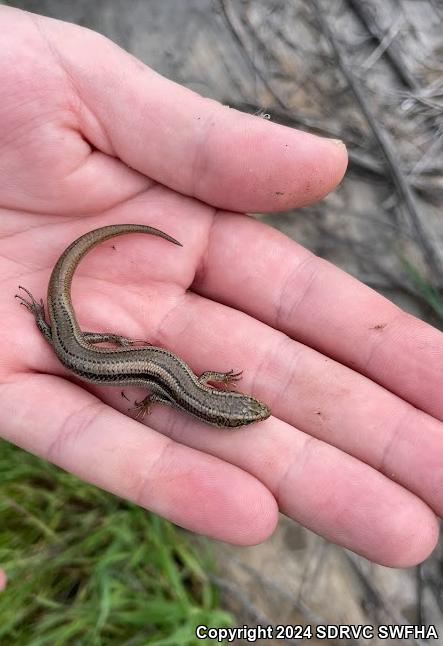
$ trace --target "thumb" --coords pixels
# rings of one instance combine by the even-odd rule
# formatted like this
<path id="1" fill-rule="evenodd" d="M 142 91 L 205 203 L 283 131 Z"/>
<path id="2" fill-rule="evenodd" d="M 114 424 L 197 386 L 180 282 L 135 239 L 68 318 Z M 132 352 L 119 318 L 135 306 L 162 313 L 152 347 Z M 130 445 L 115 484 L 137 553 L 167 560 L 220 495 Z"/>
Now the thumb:
<path id="1" fill-rule="evenodd" d="M 85 106 L 83 127 L 87 138 L 96 148 L 119 158 L 132 168 L 181 193 L 195 197 L 217 207 L 240 211 L 257 211 L 280 210 L 318 200 L 336 186 L 345 172 L 347 161 L 345 146 L 339 142 L 318 137 L 236 111 L 197 94 L 164 78 L 104 37 L 87 29 L 52 20 L 41 18 L 48 40 L 55 49 Z"/>

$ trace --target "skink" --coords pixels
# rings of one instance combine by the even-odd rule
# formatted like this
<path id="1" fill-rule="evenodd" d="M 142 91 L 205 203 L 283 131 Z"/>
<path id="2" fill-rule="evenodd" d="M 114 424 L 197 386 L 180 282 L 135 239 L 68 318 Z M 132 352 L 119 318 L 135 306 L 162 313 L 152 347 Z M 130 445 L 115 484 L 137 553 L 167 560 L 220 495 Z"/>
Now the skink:
<path id="1" fill-rule="evenodd" d="M 175 406 L 210 424 L 220 427 L 237 427 L 266 419 L 271 413 L 265 404 L 250 396 L 236 392 L 214 388 L 209 382 L 218 382 L 226 384 L 237 381 L 242 373 L 206 371 L 199 376 L 195 375 L 187 364 L 175 354 L 163 348 L 154 346 L 133 347 L 136 341 L 114 334 L 87 332 L 82 331 L 77 322 L 70 295 L 73 274 L 79 262 L 86 253 L 98 244 L 113 237 L 130 233 L 146 233 L 161 237 L 168 241 L 181 246 L 179 242 L 165 233 L 152 227 L 138 224 L 117 224 L 103 227 L 86 233 L 70 244 L 60 257 L 53 270 L 49 282 L 47 300 L 49 324 L 46 320 L 43 301 L 37 302 L 27 289 L 19 287 L 27 296 L 15 295 L 33 315 L 40 331 L 51 345 L 62 364 L 81 379 L 92 383 L 118 385 L 136 385 L 151 391 L 136 407 L 140 417 L 150 410 L 150 405 L 156 402 Z M 94 344 L 112 342 L 120 347 L 98 347 Z"/>

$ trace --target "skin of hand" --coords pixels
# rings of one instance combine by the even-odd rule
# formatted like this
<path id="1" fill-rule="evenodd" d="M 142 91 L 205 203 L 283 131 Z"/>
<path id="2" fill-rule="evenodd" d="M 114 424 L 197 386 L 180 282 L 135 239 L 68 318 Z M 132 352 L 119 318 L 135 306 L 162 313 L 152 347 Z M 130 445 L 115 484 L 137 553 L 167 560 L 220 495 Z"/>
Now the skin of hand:
<path id="1" fill-rule="evenodd" d="M 221 106 L 163 78 L 105 38 L 89 30 L 2 6 L 0 53 L 0 215 L 1 308 L 0 427 L 4 438 L 95 484 L 190 529 L 228 542 L 245 545 L 263 542 L 275 528 L 279 509 L 319 534 L 379 563 L 407 567 L 424 559 L 434 547 L 443 506 L 443 345 L 441 332 L 407 314 L 364 285 L 275 230 L 240 212 L 266 212 L 288 209 L 318 200 L 337 185 L 346 170 L 345 146 Z M 183 249 L 144 235 L 125 236 L 99 246 L 82 261 L 73 282 L 73 300 L 81 328 L 145 339 L 181 355 L 197 374 L 207 370 L 244 370 L 240 388 L 269 404 L 274 415 L 264 422 L 234 431 L 215 429 L 176 409 L 158 405 L 142 424 L 127 415 L 128 403 L 117 388 L 91 386 L 70 377 L 36 328 L 33 319 L 13 298 L 20 283 L 45 300 L 50 270 L 65 247 L 82 233 L 111 223 L 136 222 L 156 226 L 181 241 Z M 124 389 L 133 400 L 141 392 Z"/>

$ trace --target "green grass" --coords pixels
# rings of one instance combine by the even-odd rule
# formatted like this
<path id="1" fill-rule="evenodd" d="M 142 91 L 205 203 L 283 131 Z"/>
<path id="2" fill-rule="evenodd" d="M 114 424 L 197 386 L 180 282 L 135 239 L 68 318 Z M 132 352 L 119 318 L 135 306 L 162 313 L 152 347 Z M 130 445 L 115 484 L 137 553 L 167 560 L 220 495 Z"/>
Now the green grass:
<path id="1" fill-rule="evenodd" d="M 218 608 L 216 591 L 205 574 L 211 566 L 210 556 L 200 554 L 188 543 L 185 532 L 158 517 L 102 491 L 2 441 L 0 445 L 0 565 L 8 575 L 7 589 L 0 593 L 0 644 L 24 644 L 31 646 L 73 644 L 135 646 L 142 644 L 181 646 L 198 643 L 194 628 L 200 623 L 214 626 L 232 624 L 230 616 Z"/>

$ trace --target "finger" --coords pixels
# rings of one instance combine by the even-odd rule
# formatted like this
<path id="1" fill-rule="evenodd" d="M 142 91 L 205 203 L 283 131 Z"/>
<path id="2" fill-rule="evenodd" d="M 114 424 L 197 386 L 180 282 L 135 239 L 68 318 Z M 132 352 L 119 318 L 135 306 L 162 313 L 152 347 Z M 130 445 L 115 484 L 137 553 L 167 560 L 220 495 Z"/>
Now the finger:
<path id="1" fill-rule="evenodd" d="M 274 124 L 254 116 L 246 115 L 203 97 L 158 75 L 105 38 L 76 26 L 40 18 L 38 23 L 62 62 L 77 91 L 82 106 L 79 112 L 82 132 L 98 150 L 119 158 L 131 167 L 179 192 L 196 197 L 211 204 L 235 210 L 278 210 L 315 201 L 333 189 L 342 178 L 347 164 L 347 155 L 343 144 Z"/>
<path id="2" fill-rule="evenodd" d="M 159 412 L 153 424 L 178 441 L 233 462 L 253 474 L 264 483 L 275 496 L 281 511 L 320 535 L 378 563 L 392 567 L 409 567 L 422 561 L 432 552 L 438 539 L 439 526 L 435 515 L 425 503 L 412 493 L 370 467 L 328 444 L 312 438 L 273 417 L 255 426 L 228 433 L 209 428 L 196 429 L 193 420 L 183 420 L 183 414 L 172 410 Z"/>
<path id="3" fill-rule="evenodd" d="M 425 411 L 443 421 L 443 399 L 441 395 L 443 384 L 443 336 L 438 330 L 401 311 L 398 307 L 349 275 L 311 253 L 279 232 L 252 219 L 225 214 L 217 219 L 213 228 L 204 266 L 198 274 L 193 288 L 200 293 L 238 308 L 363 374 Z"/>
<path id="4" fill-rule="evenodd" d="M 6 439 L 54 463 L 88 481 L 164 516 L 176 523 L 192 530 L 223 540 L 239 544 L 249 544 L 262 541 L 273 531 L 277 518 L 275 499 L 256 478 L 231 465 L 211 456 L 178 444 L 109 408 L 86 391 L 73 384 L 55 377 L 42 375 L 25 375 L 2 386 L 2 406 L 0 410 L 0 426 Z M 46 397 L 42 406 L 42 393 L 50 393 L 52 397 Z"/>

